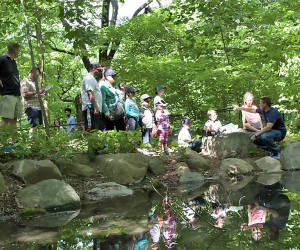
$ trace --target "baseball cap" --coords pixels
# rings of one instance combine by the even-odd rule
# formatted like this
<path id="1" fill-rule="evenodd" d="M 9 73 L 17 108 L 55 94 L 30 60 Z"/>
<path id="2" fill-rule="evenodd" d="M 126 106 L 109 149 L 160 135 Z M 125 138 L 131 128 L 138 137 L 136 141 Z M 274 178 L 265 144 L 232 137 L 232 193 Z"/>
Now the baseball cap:
<path id="1" fill-rule="evenodd" d="M 133 86 L 129 86 L 125 88 L 125 92 L 128 93 L 139 92 L 139 90 L 136 90 Z"/>
<path id="2" fill-rule="evenodd" d="M 140 100 L 141 102 L 148 98 L 152 99 L 150 98 L 153 98 L 147 94 L 143 94 L 140 98 Z"/>
<path id="3" fill-rule="evenodd" d="M 169 103 L 162 102 L 158 102 L 157 101 L 156 106 L 162 106 L 166 107 L 168 104 Z"/>
<path id="4" fill-rule="evenodd" d="M 161 89 L 165 89 L 167 88 L 162 85 L 157 85 L 155 88 L 155 92 L 157 92 L 161 90 Z"/>
<path id="5" fill-rule="evenodd" d="M 96 69 L 102 69 L 103 68 L 100 63 L 96 62 L 93 62 L 90 66 L 90 68 L 91 70 Z"/>
<path id="6" fill-rule="evenodd" d="M 108 75 L 113 76 L 114 76 L 118 74 L 119 73 L 115 73 L 112 69 L 109 68 L 105 71 L 104 76 L 110 76 Z"/>
<path id="7" fill-rule="evenodd" d="M 184 124 L 190 122 L 188 121 L 192 121 L 195 120 L 188 117 L 184 117 L 181 119 L 181 123 Z"/>

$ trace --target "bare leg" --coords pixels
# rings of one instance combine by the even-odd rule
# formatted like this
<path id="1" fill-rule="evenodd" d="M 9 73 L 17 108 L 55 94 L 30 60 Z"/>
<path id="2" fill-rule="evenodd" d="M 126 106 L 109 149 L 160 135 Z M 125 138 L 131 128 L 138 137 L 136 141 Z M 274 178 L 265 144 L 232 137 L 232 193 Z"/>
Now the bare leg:
<path id="1" fill-rule="evenodd" d="M 253 131 L 256 132 L 261 130 L 257 129 L 249 124 L 250 123 L 246 123 L 245 125 L 246 129 L 251 130 L 249 131 Z"/>

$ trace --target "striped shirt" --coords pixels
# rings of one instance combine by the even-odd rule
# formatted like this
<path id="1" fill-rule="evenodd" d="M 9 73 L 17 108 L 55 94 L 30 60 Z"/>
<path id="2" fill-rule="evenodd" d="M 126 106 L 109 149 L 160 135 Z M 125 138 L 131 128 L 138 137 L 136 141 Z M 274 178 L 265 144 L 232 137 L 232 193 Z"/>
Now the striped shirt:
<path id="1" fill-rule="evenodd" d="M 36 93 L 35 95 L 29 98 L 22 98 L 23 100 L 23 105 L 25 110 L 30 107 L 39 110 L 41 110 L 41 107 L 39 101 L 38 96 Z M 24 93 L 29 92 L 36 91 L 35 82 L 30 80 L 27 78 L 25 78 L 21 83 L 21 92 Z"/>
<path id="2" fill-rule="evenodd" d="M 112 88 L 108 81 L 106 81 L 101 85 L 102 101 L 102 111 L 106 117 L 109 113 L 109 107 L 110 107 L 116 103 L 119 99 L 121 101 L 123 105 L 125 105 L 124 104 L 122 100 L 121 92 L 118 87 L 116 82 L 113 83 L 113 87 Z"/>

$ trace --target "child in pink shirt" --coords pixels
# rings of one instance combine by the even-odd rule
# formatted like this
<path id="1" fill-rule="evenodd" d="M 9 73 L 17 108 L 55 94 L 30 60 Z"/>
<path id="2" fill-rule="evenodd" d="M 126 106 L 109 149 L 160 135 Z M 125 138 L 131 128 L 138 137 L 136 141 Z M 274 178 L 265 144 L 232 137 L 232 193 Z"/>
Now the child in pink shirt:
<path id="1" fill-rule="evenodd" d="M 262 127 L 263 129 L 262 121 L 260 116 L 259 113 L 252 113 L 244 111 L 242 111 L 242 115 L 243 129 L 247 129 L 251 131 L 257 131 L 261 130 Z M 246 92 L 244 96 L 244 104 L 242 107 L 250 108 L 254 108 L 257 109 L 257 106 L 253 105 L 253 103 L 254 97 L 252 93 L 248 92 Z"/>

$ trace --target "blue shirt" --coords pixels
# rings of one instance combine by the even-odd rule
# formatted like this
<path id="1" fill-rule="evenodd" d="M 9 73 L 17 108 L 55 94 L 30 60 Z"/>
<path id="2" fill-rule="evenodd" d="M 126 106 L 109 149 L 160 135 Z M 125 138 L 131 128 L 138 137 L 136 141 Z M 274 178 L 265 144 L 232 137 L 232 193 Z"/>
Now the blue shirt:
<path id="1" fill-rule="evenodd" d="M 261 114 L 263 117 L 265 121 L 266 126 L 267 124 L 268 123 L 272 123 L 274 124 L 272 128 L 272 129 L 279 130 L 285 137 L 286 133 L 286 128 L 284 124 L 283 119 L 281 115 L 277 109 L 271 107 L 267 112 L 264 111 L 260 109 L 261 108 L 256 109 L 256 112 Z"/>
<path id="2" fill-rule="evenodd" d="M 135 100 L 126 99 L 125 104 L 125 112 L 127 115 L 129 119 L 131 117 L 135 118 L 138 122 L 139 118 L 139 110 L 137 105 L 135 101 Z"/>
<path id="3" fill-rule="evenodd" d="M 72 127 L 73 129 L 70 133 L 70 134 L 74 134 L 75 132 L 75 125 L 68 125 L 69 124 L 75 124 L 75 119 L 74 117 L 70 115 L 67 119 L 67 132 L 69 132 L 69 131 Z"/>

